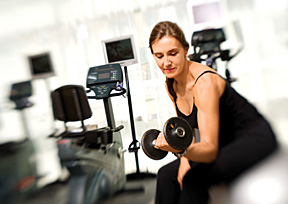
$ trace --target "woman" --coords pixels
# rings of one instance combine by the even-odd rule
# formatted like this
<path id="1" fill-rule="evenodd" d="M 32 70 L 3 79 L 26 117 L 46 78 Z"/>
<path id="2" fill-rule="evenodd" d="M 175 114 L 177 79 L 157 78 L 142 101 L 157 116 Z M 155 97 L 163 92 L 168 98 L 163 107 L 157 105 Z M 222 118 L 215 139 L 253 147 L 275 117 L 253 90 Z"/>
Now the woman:
<path id="1" fill-rule="evenodd" d="M 184 33 L 175 23 L 169 22 L 159 22 L 152 30 L 149 41 L 149 46 L 156 62 L 158 66 L 166 76 L 166 86 L 167 92 L 174 104 L 178 117 L 182 117 L 188 121 L 192 128 L 198 128 L 200 133 L 200 142 L 194 142 L 183 152 L 178 152 L 167 144 L 162 131 L 159 135 L 156 142 L 156 147 L 166 151 L 177 153 L 180 159 L 166 165 L 159 170 L 157 178 L 156 204 L 178 204 L 191 203 L 196 204 L 207 203 L 209 199 L 208 189 L 213 184 L 221 182 L 229 182 L 241 173 L 268 155 L 276 149 L 277 143 L 273 132 L 270 126 L 260 113 L 249 102 L 230 87 L 228 82 L 225 80 L 212 69 L 199 63 L 187 60 L 186 56 L 188 52 L 189 45 L 185 39 Z"/>

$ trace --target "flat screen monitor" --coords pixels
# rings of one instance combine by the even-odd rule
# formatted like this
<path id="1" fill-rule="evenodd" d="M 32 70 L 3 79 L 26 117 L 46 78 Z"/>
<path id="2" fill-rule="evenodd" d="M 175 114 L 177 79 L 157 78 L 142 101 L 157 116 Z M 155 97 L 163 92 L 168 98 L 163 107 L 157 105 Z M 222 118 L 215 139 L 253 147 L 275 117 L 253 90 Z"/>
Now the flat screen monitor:
<path id="1" fill-rule="evenodd" d="M 194 30 L 201 30 L 209 28 L 219 28 L 225 26 L 224 5 L 224 0 L 210 0 L 202 1 L 204 0 L 199 1 L 191 0 L 187 3 L 187 6 L 188 12 L 193 29 Z"/>
<path id="2" fill-rule="evenodd" d="M 106 63 L 110 64 L 113 63 L 119 63 L 123 66 L 127 66 L 129 65 L 136 64 L 138 61 L 137 56 L 136 49 L 133 37 L 132 35 L 127 35 L 129 36 L 124 36 L 116 38 L 105 40 L 102 41 L 102 42 L 104 53 Z"/>
<path id="3" fill-rule="evenodd" d="M 28 57 L 31 73 L 33 79 L 41 78 L 45 78 L 50 77 L 55 75 L 51 59 L 50 53 L 46 52 L 47 53 L 43 53 L 31 56 Z"/>

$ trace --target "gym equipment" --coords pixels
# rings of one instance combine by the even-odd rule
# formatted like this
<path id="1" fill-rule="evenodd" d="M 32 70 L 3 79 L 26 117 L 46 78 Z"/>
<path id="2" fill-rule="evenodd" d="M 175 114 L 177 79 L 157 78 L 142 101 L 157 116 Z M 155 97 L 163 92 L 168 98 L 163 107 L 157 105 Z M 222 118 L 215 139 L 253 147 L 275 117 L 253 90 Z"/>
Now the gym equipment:
<path id="1" fill-rule="evenodd" d="M 127 175 L 128 180 L 132 179 L 136 179 L 143 178 L 147 176 L 155 176 L 155 175 L 144 173 L 140 173 L 139 164 L 138 151 L 140 148 L 140 144 L 136 137 L 132 103 L 130 92 L 129 81 L 127 66 L 138 63 L 137 56 L 133 35 L 127 35 L 129 36 L 124 36 L 106 40 L 102 41 L 103 46 L 104 50 L 104 54 L 106 63 L 110 64 L 117 63 L 121 64 L 124 68 L 126 83 L 127 93 L 126 93 L 128 104 L 130 120 L 131 131 L 132 137 L 132 141 L 128 148 L 129 153 L 134 153 L 135 157 L 136 169 L 136 173 L 134 173 Z"/>
<path id="2" fill-rule="evenodd" d="M 31 140 L 27 139 L 22 141 L 12 142 L 7 142 L 3 144 L 0 144 L 0 161 L 1 165 L 0 172 L 0 202 L 7 203 L 12 203 L 12 201 L 17 201 L 36 192 L 38 190 L 37 183 L 38 178 L 37 174 L 37 170 L 35 158 L 35 152 L 34 147 Z"/>
<path id="3" fill-rule="evenodd" d="M 33 103 L 29 101 L 29 97 L 32 96 L 32 88 L 31 81 L 26 81 L 12 84 L 9 99 L 15 103 L 15 109 L 19 111 L 21 116 L 25 137 L 25 139 L 20 141 L 13 141 L 0 144 L 0 161 L 1 165 L 0 172 L 0 203 L 12 203 L 12 201 L 20 200 L 26 196 L 30 195 L 38 190 L 37 183 L 38 179 L 36 163 L 35 156 L 35 150 L 32 142 L 29 138 L 30 135 L 28 129 L 27 121 L 25 117 L 24 109 L 32 107 Z"/>
<path id="4" fill-rule="evenodd" d="M 20 111 L 21 118 L 23 125 L 23 127 L 26 137 L 29 137 L 30 135 L 26 118 L 25 119 L 25 115 L 23 111 L 25 109 L 33 106 L 33 104 L 29 99 L 32 95 L 32 86 L 31 81 L 23 81 L 25 82 L 21 82 L 12 84 L 9 99 L 15 103 L 15 109 Z"/>
<path id="5" fill-rule="evenodd" d="M 184 119 L 177 117 L 172 117 L 166 121 L 163 128 L 163 132 L 166 140 L 169 145 L 173 148 L 177 150 L 186 150 L 187 148 L 191 143 L 194 135 L 193 136 L 193 131 L 191 127 L 188 122 Z M 155 142 L 160 132 L 160 131 L 155 129 L 151 129 L 149 130 L 148 130 L 143 134 L 141 142 L 142 148 L 145 154 L 152 159 L 157 160 L 163 159 L 168 153 L 169 152 L 165 151 L 155 148 Z"/>
<path id="6" fill-rule="evenodd" d="M 192 36 L 191 43 L 191 44 L 194 48 L 194 53 L 188 56 L 188 60 L 195 61 L 200 63 L 205 60 L 207 66 L 211 67 L 217 71 L 217 68 L 216 59 L 221 58 L 222 61 L 226 61 L 225 69 L 225 73 L 227 81 L 231 83 L 237 80 L 236 79 L 231 77 L 230 70 L 229 72 L 228 65 L 229 61 L 237 55 L 238 55 L 243 48 L 243 47 L 239 48 L 234 55 L 230 55 L 230 50 L 222 50 L 220 46 L 222 42 L 226 41 L 226 37 L 224 32 L 222 28 L 219 28 L 215 29 L 207 29 L 199 31 L 195 31 Z"/>
<path id="7" fill-rule="evenodd" d="M 119 64 L 112 64 L 93 67 L 89 69 L 87 77 L 87 92 L 81 85 L 67 85 L 59 88 L 52 92 L 52 101 L 55 118 L 65 122 L 81 121 L 81 131 L 70 130 L 65 125 L 65 132 L 55 136 L 61 139 L 58 141 L 59 155 L 62 163 L 69 170 L 71 179 L 69 183 L 70 187 L 69 191 L 68 204 L 83 204 L 98 203 L 107 198 L 124 189 L 126 179 L 124 167 L 123 146 L 120 131 L 123 127 L 122 124 L 116 128 L 111 101 L 111 97 L 125 94 L 125 89 L 122 88 L 123 77 L 121 68 Z M 87 99 L 99 99 L 103 100 L 107 121 L 107 127 L 95 129 L 90 129 L 85 127 L 84 121 L 92 116 L 92 112 Z M 90 93 L 92 91 L 96 95 L 87 95 L 86 92 Z"/>
<path id="8" fill-rule="evenodd" d="M 130 120 L 132 137 L 132 141 L 128 148 L 128 151 L 134 153 L 135 157 L 136 168 L 136 172 L 132 174 L 127 175 L 127 179 L 130 180 L 132 180 L 147 177 L 152 177 L 156 176 L 154 174 L 146 173 L 140 173 L 139 163 L 138 152 L 140 148 L 140 144 L 138 140 L 136 139 L 136 135 L 135 128 L 133 112 L 132 101 L 130 93 L 129 79 L 128 74 L 127 66 L 124 66 L 125 77 L 126 81 L 127 93 L 128 104 Z M 140 191 L 142 191 L 145 189 L 141 188 L 140 187 Z"/>

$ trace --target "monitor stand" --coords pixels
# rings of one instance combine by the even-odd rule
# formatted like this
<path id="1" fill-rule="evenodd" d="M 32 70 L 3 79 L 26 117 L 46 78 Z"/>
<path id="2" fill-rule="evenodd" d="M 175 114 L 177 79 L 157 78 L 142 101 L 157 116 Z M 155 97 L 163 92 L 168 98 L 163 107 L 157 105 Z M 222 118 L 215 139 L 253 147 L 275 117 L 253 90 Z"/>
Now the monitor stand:
<path id="1" fill-rule="evenodd" d="M 130 120 L 132 137 L 132 142 L 129 146 L 128 151 L 130 152 L 134 152 L 135 156 L 136 168 L 136 172 L 131 174 L 128 174 L 127 176 L 127 180 L 135 180 L 147 178 L 156 177 L 156 174 L 150 173 L 149 172 L 141 173 L 139 168 L 139 164 L 138 151 L 140 148 L 140 144 L 136 137 L 135 129 L 133 112 L 131 96 L 130 94 L 129 79 L 127 68 L 127 66 L 124 66 L 124 70 L 126 83 L 127 95 L 129 111 Z"/>

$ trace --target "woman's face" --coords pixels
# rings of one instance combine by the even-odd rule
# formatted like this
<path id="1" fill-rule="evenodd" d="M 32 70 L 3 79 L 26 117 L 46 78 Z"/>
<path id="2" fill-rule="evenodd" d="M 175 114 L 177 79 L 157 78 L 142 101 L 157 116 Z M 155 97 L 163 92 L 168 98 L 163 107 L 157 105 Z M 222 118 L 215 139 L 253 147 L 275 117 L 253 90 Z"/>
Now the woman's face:
<path id="1" fill-rule="evenodd" d="M 168 78 L 174 78 L 178 76 L 181 72 L 182 71 L 186 61 L 186 57 L 188 50 L 185 50 L 181 43 L 175 38 L 170 36 L 166 36 L 158 40 L 152 44 L 153 55 L 156 62 L 158 66 L 161 70 L 166 76 Z"/>

